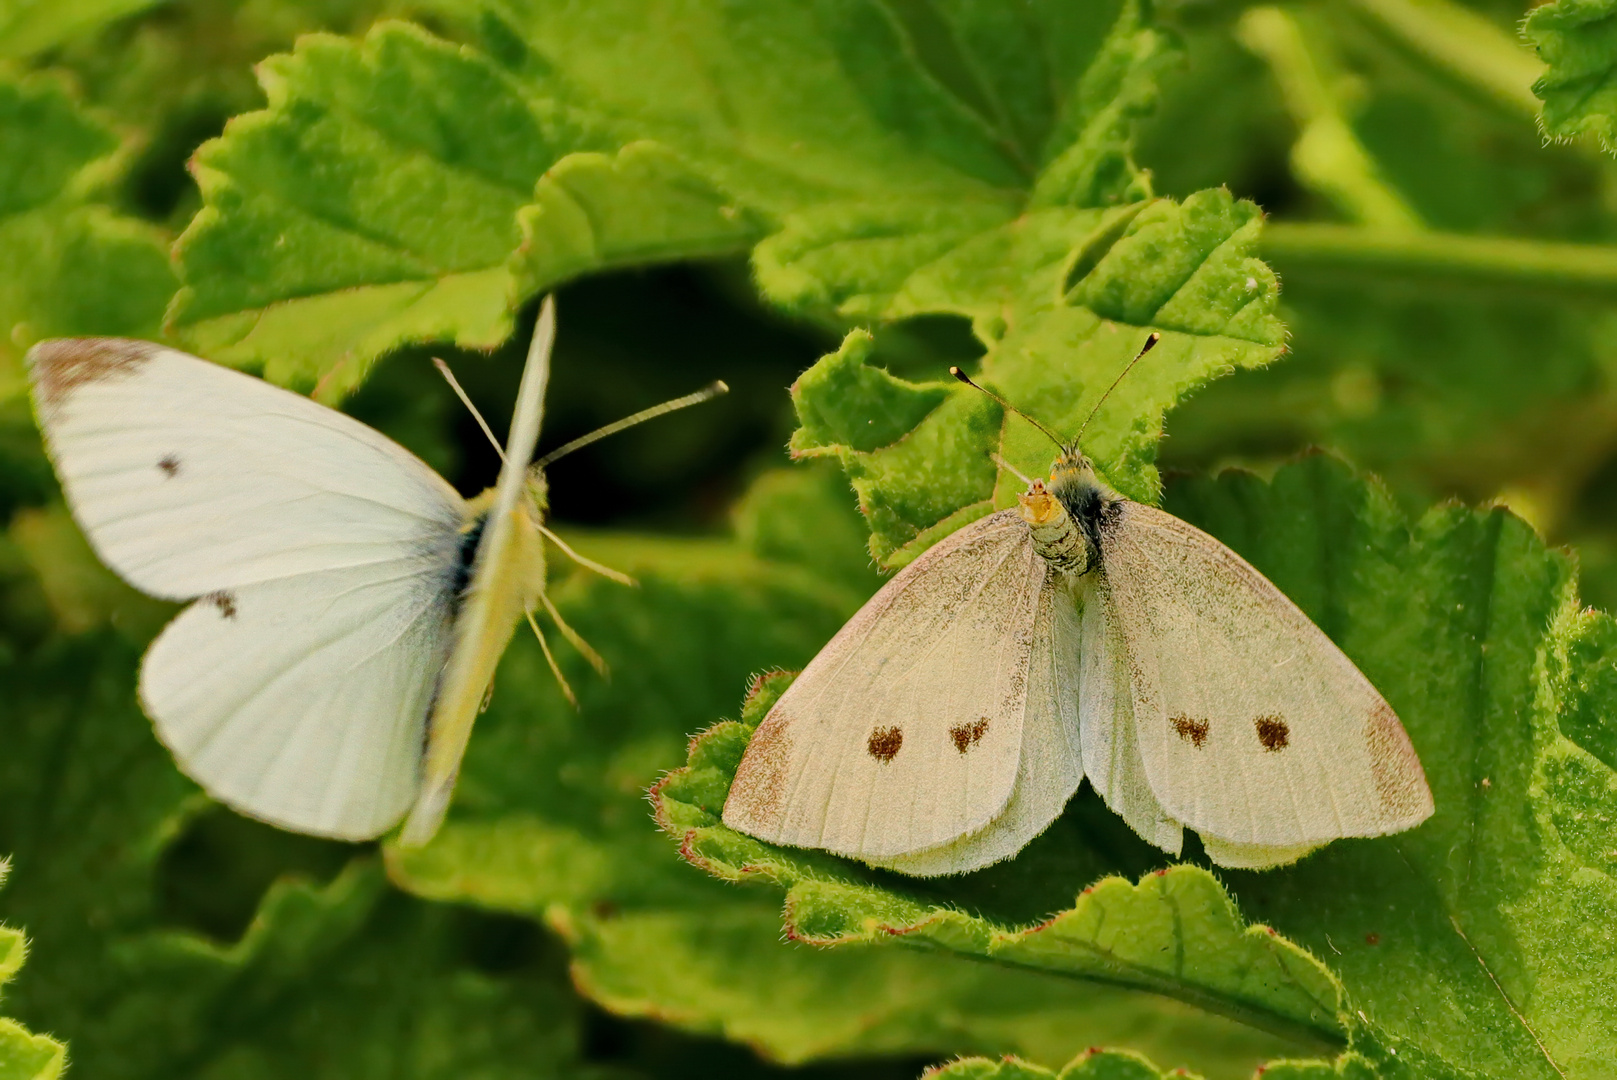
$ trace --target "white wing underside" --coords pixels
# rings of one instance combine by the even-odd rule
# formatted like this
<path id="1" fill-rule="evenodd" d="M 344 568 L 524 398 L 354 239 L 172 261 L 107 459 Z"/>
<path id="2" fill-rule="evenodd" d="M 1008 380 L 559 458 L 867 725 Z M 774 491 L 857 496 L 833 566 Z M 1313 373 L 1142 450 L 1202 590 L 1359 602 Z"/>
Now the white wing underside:
<path id="1" fill-rule="evenodd" d="M 361 422 L 263 381 L 174 350 L 136 341 L 88 339 L 44 343 L 31 354 L 40 418 L 66 495 L 92 546 L 107 565 L 143 592 L 176 600 L 301 573 L 394 560 L 434 548 L 461 527 L 464 503 L 456 492 L 423 462 Z"/>
<path id="2" fill-rule="evenodd" d="M 1149 507 L 1126 502 L 1103 536 L 1106 574 L 1090 604 L 1109 626 L 1085 638 L 1120 645 L 1126 672 L 1115 671 L 1110 685 L 1129 688 L 1134 724 L 1113 724 L 1112 732 L 1131 730 L 1138 750 L 1114 749 L 1110 777 L 1091 755 L 1105 756 L 1089 727 L 1084 730 L 1086 765 L 1107 802 L 1150 840 L 1150 802 L 1159 804 L 1158 822 L 1178 821 L 1200 833 L 1211 859 L 1225 866 L 1269 866 L 1291 861 L 1312 848 L 1339 837 L 1380 835 L 1410 828 L 1430 815 L 1433 803 L 1417 757 L 1392 709 L 1345 655 L 1276 587 L 1228 548 L 1181 520 Z"/>
<path id="3" fill-rule="evenodd" d="M 867 603 L 786 691 L 757 730 L 725 804 L 725 823 L 770 842 L 825 849 L 879 864 L 939 847 L 990 826 L 1010 802 L 1023 751 L 1024 710 L 1033 673 L 1035 613 L 1048 574 L 1016 512 L 1000 512 L 967 527 L 927 551 Z"/>
<path id="4" fill-rule="evenodd" d="M 142 667 L 139 693 L 160 737 L 184 768 L 215 798 L 251 816 L 285 828 L 350 840 L 371 838 L 391 828 L 414 799 L 426 717 L 449 638 L 451 596 L 433 584 L 442 567 L 383 564 L 318 572 L 242 587 L 225 598 L 198 600 L 173 621 L 153 643 Z"/>
<path id="5" fill-rule="evenodd" d="M 377 835 L 398 819 L 416 786 L 423 719 L 444 657 L 464 503 L 451 487 L 410 453 L 355 420 L 254 378 L 161 346 L 115 338 L 45 342 L 29 354 L 39 417 L 67 499 L 93 547 L 108 565 L 144 592 L 171 599 L 207 598 L 183 612 L 152 646 L 140 676 L 142 700 L 181 768 L 212 794 L 244 813 L 299 831 L 354 839 Z"/>

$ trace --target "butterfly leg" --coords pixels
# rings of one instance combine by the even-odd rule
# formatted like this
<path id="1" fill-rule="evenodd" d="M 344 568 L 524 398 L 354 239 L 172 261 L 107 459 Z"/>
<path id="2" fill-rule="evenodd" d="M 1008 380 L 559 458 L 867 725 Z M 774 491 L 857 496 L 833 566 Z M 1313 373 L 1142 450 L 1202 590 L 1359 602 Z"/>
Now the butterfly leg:
<path id="1" fill-rule="evenodd" d="M 547 594 L 541 593 L 540 598 L 545 608 L 563 635 L 588 661 L 603 678 L 609 677 L 609 665 L 565 620 Z"/>
<path id="2" fill-rule="evenodd" d="M 638 584 L 633 578 L 621 572 L 605 566 L 578 553 L 557 535 L 542 524 L 538 524 L 538 530 L 563 552 L 580 565 L 619 583 L 632 586 Z"/>
<path id="3" fill-rule="evenodd" d="M 547 641 L 533 616 L 531 611 L 525 612 L 529 624 L 539 642 L 545 657 L 564 694 L 575 709 L 578 709 L 578 701 L 570 685 L 561 671 Z"/>

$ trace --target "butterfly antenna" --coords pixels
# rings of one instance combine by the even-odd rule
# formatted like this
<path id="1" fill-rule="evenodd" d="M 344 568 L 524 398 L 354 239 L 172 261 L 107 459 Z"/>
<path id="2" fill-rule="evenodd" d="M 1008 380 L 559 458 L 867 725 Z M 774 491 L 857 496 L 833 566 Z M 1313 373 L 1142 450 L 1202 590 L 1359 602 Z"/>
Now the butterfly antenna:
<path id="1" fill-rule="evenodd" d="M 1046 426 L 991 391 L 976 383 L 959 368 L 951 366 L 949 370 L 950 374 L 959 381 L 981 392 L 999 404 L 1006 410 L 1026 420 L 1053 441 L 1058 448 L 1064 449 L 1066 445 L 1059 435 Z"/>
<path id="2" fill-rule="evenodd" d="M 532 468 L 544 468 L 558 459 L 583 447 L 633 426 L 668 413 L 702 403 L 727 393 L 730 388 L 722 381 L 716 381 L 698 391 L 646 409 L 607 425 L 567 443 L 534 462 Z"/>
<path id="3" fill-rule="evenodd" d="M 488 424 L 457 380 L 446 362 L 434 356 L 433 362 L 437 369 L 470 413 L 499 456 L 502 464 L 506 463 L 504 451 Z"/>
<path id="4" fill-rule="evenodd" d="M 1161 337 L 1161 333 L 1153 331 L 1148 337 L 1135 356 L 1101 396 L 1080 428 L 1074 440 L 1075 444 L 1081 438 L 1088 425 L 1098 412 L 1101 406 L 1140 360 L 1157 345 Z"/>
<path id="5" fill-rule="evenodd" d="M 998 453 L 992 453 L 990 456 L 997 466 L 1005 470 L 1010 472 L 1024 483 L 1030 485 L 1034 482 Z"/>

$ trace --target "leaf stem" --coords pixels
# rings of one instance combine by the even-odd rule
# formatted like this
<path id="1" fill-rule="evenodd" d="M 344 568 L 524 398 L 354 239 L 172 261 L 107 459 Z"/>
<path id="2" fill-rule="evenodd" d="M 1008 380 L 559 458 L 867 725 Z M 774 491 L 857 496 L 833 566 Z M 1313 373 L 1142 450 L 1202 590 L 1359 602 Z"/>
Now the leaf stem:
<path id="1" fill-rule="evenodd" d="M 1486 99 L 1506 113 L 1536 123 L 1539 116 L 1540 104 L 1531 87 L 1544 69 L 1537 57 L 1509 34 L 1484 17 L 1447 0 L 1346 0 L 1346 7 L 1381 36 L 1452 81 Z"/>
<path id="2" fill-rule="evenodd" d="M 1476 286 L 1543 291 L 1562 297 L 1617 298 L 1617 246 L 1576 244 L 1436 232 L 1387 230 L 1328 224 L 1272 222 L 1266 225 L 1260 240 L 1262 254 L 1282 271 L 1332 272 L 1352 277 L 1398 278 Z"/>
<path id="3" fill-rule="evenodd" d="M 1416 230 L 1425 227 L 1419 215 L 1382 175 L 1379 166 L 1353 130 L 1344 101 L 1345 78 L 1339 68 L 1330 40 L 1312 23 L 1278 7 L 1262 6 L 1250 8 L 1240 19 L 1236 33 L 1244 46 L 1267 63 L 1299 132 L 1289 154 L 1292 172 L 1303 186 L 1329 200 L 1343 216 L 1359 224 L 1386 229 Z"/>

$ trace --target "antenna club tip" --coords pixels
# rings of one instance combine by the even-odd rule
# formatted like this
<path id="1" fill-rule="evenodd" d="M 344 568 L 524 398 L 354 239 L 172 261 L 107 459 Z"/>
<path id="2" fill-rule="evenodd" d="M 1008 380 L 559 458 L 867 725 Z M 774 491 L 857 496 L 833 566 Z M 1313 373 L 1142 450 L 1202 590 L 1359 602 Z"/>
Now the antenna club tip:
<path id="1" fill-rule="evenodd" d="M 1148 336 L 1141 348 L 1140 353 L 1142 355 L 1156 346 L 1161 341 L 1161 332 L 1153 331 Z"/>
<path id="2" fill-rule="evenodd" d="M 715 380 L 712 386 L 712 390 L 715 395 L 720 395 L 728 393 L 730 389 L 729 385 L 724 380 Z"/>
<path id="3" fill-rule="evenodd" d="M 957 366 L 951 366 L 948 370 L 950 375 L 954 378 L 963 383 L 970 384 L 972 380 Z"/>

